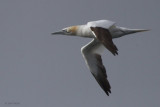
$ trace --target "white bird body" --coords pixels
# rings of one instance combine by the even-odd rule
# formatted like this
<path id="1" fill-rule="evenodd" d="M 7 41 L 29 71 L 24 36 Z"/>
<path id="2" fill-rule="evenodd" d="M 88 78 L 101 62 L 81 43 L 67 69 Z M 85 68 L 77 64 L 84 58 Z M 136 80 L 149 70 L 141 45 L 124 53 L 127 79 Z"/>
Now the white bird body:
<path id="1" fill-rule="evenodd" d="M 91 30 L 89 29 L 91 28 L 86 25 L 79 25 L 78 27 L 77 25 L 77 30 L 76 35 L 79 36 L 83 37 L 94 38 L 94 36 Z"/>
<path id="2" fill-rule="evenodd" d="M 147 31 L 149 30 L 139 29 L 130 29 L 122 27 L 119 27 L 114 24 L 116 23 L 108 20 L 99 20 L 97 21 L 93 21 L 89 22 L 85 25 L 81 25 L 73 26 L 62 29 L 62 31 L 53 33 L 51 34 L 61 34 L 73 36 L 78 36 L 92 38 L 94 39 L 86 45 L 81 48 L 82 55 L 84 58 L 86 63 L 92 74 L 95 78 L 101 87 L 105 92 L 108 96 L 110 92 L 111 94 L 111 87 L 107 78 L 106 70 L 102 62 L 101 55 L 103 51 L 103 50 L 107 48 L 113 55 L 118 55 L 118 50 L 112 40 L 113 38 L 117 38 L 125 35 L 134 33 L 139 32 Z"/>

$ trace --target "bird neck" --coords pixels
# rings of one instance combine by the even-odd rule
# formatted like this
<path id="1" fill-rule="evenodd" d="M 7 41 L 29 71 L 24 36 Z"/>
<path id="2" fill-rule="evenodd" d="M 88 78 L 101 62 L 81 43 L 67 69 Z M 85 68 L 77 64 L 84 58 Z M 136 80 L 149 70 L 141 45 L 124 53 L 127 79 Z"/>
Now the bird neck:
<path id="1" fill-rule="evenodd" d="M 93 38 L 94 36 L 90 28 L 91 27 L 89 27 L 86 25 L 79 25 L 77 26 L 77 30 L 76 34 L 77 36 L 86 37 Z"/>

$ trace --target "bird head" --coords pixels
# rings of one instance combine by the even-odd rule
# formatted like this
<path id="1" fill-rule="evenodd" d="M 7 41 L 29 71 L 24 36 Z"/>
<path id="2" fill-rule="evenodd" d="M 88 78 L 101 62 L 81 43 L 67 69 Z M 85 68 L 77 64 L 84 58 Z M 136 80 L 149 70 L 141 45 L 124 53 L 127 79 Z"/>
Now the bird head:
<path id="1" fill-rule="evenodd" d="M 70 26 L 72 27 L 67 27 L 57 32 L 52 33 L 52 35 L 58 35 L 56 34 L 65 35 L 76 35 L 78 27 L 76 26 Z"/>

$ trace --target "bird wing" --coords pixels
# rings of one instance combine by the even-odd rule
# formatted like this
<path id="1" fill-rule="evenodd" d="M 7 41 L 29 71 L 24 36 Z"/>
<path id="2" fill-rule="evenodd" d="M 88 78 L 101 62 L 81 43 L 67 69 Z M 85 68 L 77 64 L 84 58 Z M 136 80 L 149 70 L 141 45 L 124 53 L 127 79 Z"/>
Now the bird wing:
<path id="1" fill-rule="evenodd" d="M 109 30 L 111 28 L 114 26 L 115 22 L 114 22 L 107 20 L 99 20 L 97 21 L 92 21 L 87 23 L 87 26 L 90 27 L 91 31 L 92 29 L 92 32 L 97 39 L 110 51 L 113 55 L 118 55 L 118 51 L 117 53 L 118 50 L 116 46 L 113 42 L 112 40 L 112 36 Z"/>
<path id="2" fill-rule="evenodd" d="M 102 60 L 101 55 L 103 51 L 105 48 L 97 39 L 93 39 L 91 42 L 81 48 L 81 51 L 86 63 L 92 74 L 95 78 L 96 80 L 104 91 L 105 91 L 105 92 L 109 97 L 109 93 L 111 93 L 111 87 L 108 80 L 107 79 L 106 69 L 105 68 L 102 62 Z"/>
<path id="3" fill-rule="evenodd" d="M 113 42 L 112 40 L 112 36 L 109 31 L 110 30 L 100 27 L 90 27 L 92 31 L 95 36 L 108 50 L 114 55 L 118 55 L 118 51 L 117 53 L 118 50 L 116 46 Z"/>

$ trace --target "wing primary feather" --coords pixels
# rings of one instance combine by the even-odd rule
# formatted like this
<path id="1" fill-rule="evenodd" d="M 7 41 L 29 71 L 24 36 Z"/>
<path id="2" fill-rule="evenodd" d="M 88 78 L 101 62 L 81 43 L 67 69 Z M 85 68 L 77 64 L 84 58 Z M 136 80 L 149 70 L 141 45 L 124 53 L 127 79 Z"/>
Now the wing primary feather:
<path id="1" fill-rule="evenodd" d="M 97 60 L 97 66 L 99 70 L 100 71 L 96 71 L 100 73 L 96 76 L 94 76 L 97 81 L 100 85 L 101 87 L 109 97 L 109 93 L 111 93 L 111 89 L 110 91 L 111 87 L 107 78 L 106 70 L 102 62 L 102 59 L 100 55 L 99 54 L 95 54 L 95 56 Z"/>

